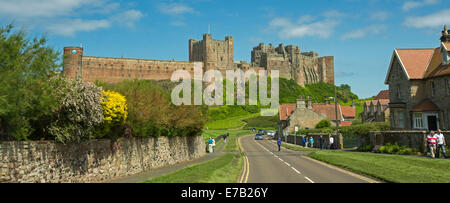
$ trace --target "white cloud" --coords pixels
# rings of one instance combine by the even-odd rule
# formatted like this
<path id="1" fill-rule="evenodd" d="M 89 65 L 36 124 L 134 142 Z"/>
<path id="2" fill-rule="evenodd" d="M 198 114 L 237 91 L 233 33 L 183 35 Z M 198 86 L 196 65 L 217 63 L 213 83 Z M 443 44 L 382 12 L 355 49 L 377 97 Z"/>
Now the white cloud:
<path id="1" fill-rule="evenodd" d="M 378 20 L 382 21 L 387 20 L 390 16 L 389 12 L 383 11 L 376 11 L 378 12 L 374 12 L 370 14 L 370 19 L 373 20 Z"/>
<path id="2" fill-rule="evenodd" d="M 83 7 L 97 7 L 104 4 L 104 0 L 38 0 L 40 1 L 32 0 L 0 0 L 0 15 L 5 16 L 9 16 L 15 18 L 21 19 L 28 18 L 45 17 L 66 16 L 71 15 L 74 10 Z"/>
<path id="3" fill-rule="evenodd" d="M 65 19 L 67 20 L 62 20 L 57 22 L 51 23 L 47 26 L 46 25 L 46 29 L 55 34 L 67 36 L 73 36 L 76 32 L 85 31 L 92 31 L 103 28 L 108 28 L 111 26 L 111 22 L 107 20 L 92 20 L 72 19 Z"/>
<path id="4" fill-rule="evenodd" d="M 186 5 L 179 3 L 163 3 L 158 5 L 158 10 L 161 12 L 165 14 L 172 15 L 182 15 L 188 13 L 198 13 L 194 9 Z"/>
<path id="5" fill-rule="evenodd" d="M 445 25 L 450 25 L 450 9 L 446 9 L 426 16 L 409 16 L 405 18 L 405 20 L 403 24 L 408 27 L 420 28 L 424 28 L 429 27 L 429 28 L 434 27 L 439 27 Z"/>
<path id="6" fill-rule="evenodd" d="M 343 40 L 350 39 L 363 38 L 369 35 L 376 35 L 384 32 L 387 30 L 387 26 L 385 25 L 373 25 L 360 29 L 358 29 L 342 35 L 341 38 Z"/>
<path id="7" fill-rule="evenodd" d="M 323 13 L 322 16 L 316 16 L 306 15 L 299 17 L 296 22 L 292 22 L 289 18 L 277 17 L 272 19 L 269 23 L 268 29 L 272 31 L 276 30 L 280 38 L 299 38 L 307 36 L 317 37 L 322 38 L 327 38 L 332 35 L 336 26 L 340 24 L 339 19 L 347 15 L 334 10 Z"/>
<path id="8" fill-rule="evenodd" d="M 142 12 L 141 12 L 137 10 L 127 10 L 112 17 L 111 20 L 115 22 L 117 22 L 122 25 L 124 25 L 128 27 L 133 27 L 135 26 L 135 22 L 141 19 L 143 16 Z"/>
<path id="9" fill-rule="evenodd" d="M 87 32 L 110 27 L 117 24 L 123 26 L 134 27 L 134 23 L 144 16 L 137 10 L 121 8 L 121 5 L 111 0 L 23 0 L 0 0 L 0 17 L 15 21 L 15 23 L 24 24 L 34 28 L 38 28 L 42 29 L 50 34 L 69 36 L 73 36 L 78 32 Z"/>
<path id="10" fill-rule="evenodd" d="M 404 11 L 408 11 L 412 9 L 429 5 L 433 5 L 438 3 L 440 1 L 438 0 L 424 0 L 420 1 L 408 1 L 404 2 L 403 7 L 402 5 L 402 10 Z"/>
<path id="11" fill-rule="evenodd" d="M 326 20 L 307 24 L 303 24 L 293 23 L 288 19 L 284 18 L 276 18 L 269 22 L 269 27 L 276 29 L 279 29 L 278 34 L 279 38 L 298 38 L 306 36 L 317 36 L 321 38 L 328 38 L 332 33 L 334 29 L 339 23 L 338 21 L 334 20 Z"/>

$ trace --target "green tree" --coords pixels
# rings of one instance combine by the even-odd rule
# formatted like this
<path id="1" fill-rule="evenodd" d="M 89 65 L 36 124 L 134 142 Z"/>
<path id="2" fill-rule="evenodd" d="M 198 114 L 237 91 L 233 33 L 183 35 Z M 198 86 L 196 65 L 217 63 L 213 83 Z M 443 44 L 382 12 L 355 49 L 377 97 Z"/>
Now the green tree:
<path id="1" fill-rule="evenodd" d="M 52 89 L 49 83 L 49 79 L 56 75 L 55 70 L 59 67 L 58 60 L 59 53 L 49 47 L 45 46 L 47 41 L 45 37 L 29 39 L 26 32 L 22 30 L 14 31 L 14 26 L 11 24 L 0 28 L 0 123 L 0 139 L 4 139 L 9 140 L 14 138 L 20 140 L 26 140 L 31 133 L 36 129 L 36 125 L 39 125 L 40 119 L 50 114 L 58 101 L 58 97 L 52 93 Z"/>
<path id="2" fill-rule="evenodd" d="M 331 126 L 331 122 L 329 120 L 325 119 L 321 120 L 318 124 L 317 123 L 315 127 L 316 129 L 327 128 Z"/>
<path id="3" fill-rule="evenodd" d="M 343 89 L 348 90 L 350 93 L 351 91 L 351 86 L 347 84 L 341 84 L 339 87 Z"/>

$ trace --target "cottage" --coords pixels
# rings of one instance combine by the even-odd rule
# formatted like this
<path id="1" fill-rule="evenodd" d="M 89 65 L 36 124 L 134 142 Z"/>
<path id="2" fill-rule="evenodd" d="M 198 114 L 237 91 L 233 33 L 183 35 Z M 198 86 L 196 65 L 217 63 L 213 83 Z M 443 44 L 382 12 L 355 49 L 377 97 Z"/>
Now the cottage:
<path id="1" fill-rule="evenodd" d="M 394 49 L 388 71 L 385 80 L 385 84 L 389 85 L 389 104 L 390 114 L 389 118 L 392 129 L 416 129 L 425 130 L 450 129 L 450 35 L 446 25 L 442 33 L 440 47 L 425 49 Z"/>

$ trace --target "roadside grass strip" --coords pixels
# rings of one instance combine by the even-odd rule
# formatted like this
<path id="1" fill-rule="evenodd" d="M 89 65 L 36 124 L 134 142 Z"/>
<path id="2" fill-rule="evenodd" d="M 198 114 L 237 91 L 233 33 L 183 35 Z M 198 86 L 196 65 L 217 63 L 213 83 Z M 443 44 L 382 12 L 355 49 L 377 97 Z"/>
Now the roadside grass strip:
<path id="1" fill-rule="evenodd" d="M 433 159 L 425 157 L 408 156 L 400 155 L 393 155 L 357 152 L 335 151 L 316 151 L 308 154 L 308 156 L 315 159 L 350 170 L 357 173 L 373 177 L 387 182 L 406 183 L 450 183 L 450 159 Z"/>

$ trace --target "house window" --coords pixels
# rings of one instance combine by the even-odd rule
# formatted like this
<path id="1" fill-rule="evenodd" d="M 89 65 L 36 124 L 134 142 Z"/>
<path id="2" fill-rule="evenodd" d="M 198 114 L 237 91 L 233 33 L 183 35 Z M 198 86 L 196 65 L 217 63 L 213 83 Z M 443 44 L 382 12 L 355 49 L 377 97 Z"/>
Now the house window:
<path id="1" fill-rule="evenodd" d="M 405 122 L 404 113 L 402 112 L 398 112 L 398 127 L 400 128 L 404 128 L 405 126 Z"/>
<path id="2" fill-rule="evenodd" d="M 401 99 L 401 94 L 400 87 L 399 84 L 396 88 L 396 91 L 397 95 L 396 95 L 398 99 Z"/>
<path id="3" fill-rule="evenodd" d="M 435 96 L 436 94 L 435 82 L 433 80 L 431 83 L 432 92 L 432 96 Z"/>
<path id="4" fill-rule="evenodd" d="M 414 113 L 414 128 L 420 129 L 424 128 L 424 124 L 423 120 L 422 113 Z"/>

